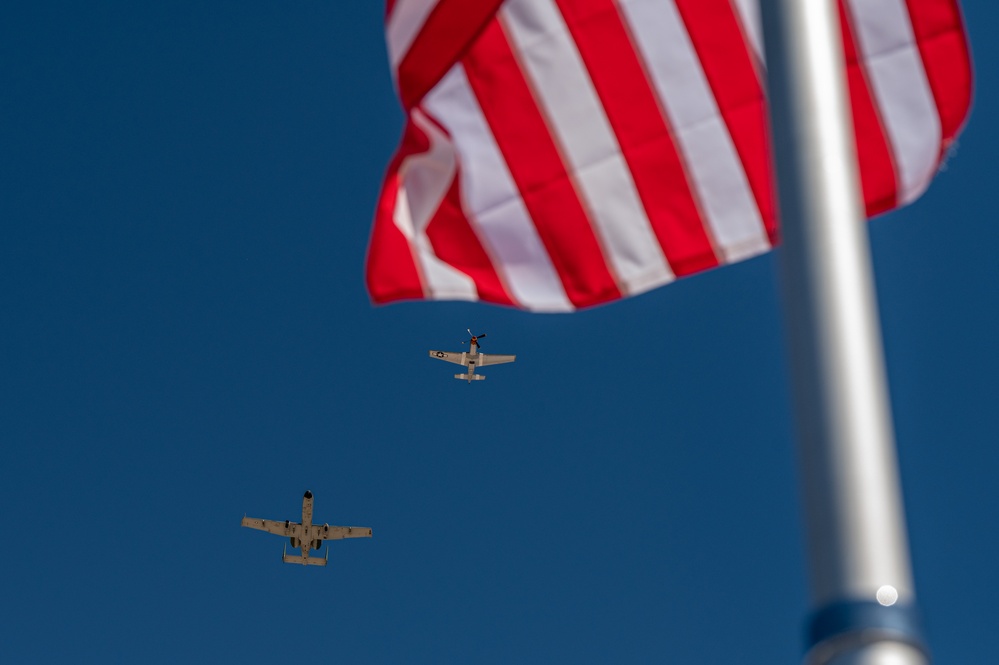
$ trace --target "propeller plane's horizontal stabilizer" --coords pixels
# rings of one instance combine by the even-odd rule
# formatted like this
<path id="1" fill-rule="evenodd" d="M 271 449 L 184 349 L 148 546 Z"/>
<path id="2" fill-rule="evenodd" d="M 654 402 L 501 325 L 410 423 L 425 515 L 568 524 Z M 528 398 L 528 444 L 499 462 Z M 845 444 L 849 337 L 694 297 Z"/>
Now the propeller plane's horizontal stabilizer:
<path id="1" fill-rule="evenodd" d="M 482 380 L 486 379 L 486 375 L 476 374 L 456 374 L 453 378 L 460 379 L 469 381 L 476 380 Z"/>

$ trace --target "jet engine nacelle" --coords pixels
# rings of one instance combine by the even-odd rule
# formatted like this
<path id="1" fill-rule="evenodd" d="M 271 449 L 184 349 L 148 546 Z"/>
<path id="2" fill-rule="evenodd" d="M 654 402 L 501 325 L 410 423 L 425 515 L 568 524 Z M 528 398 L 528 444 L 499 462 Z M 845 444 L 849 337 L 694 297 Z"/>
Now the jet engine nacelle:
<path id="1" fill-rule="evenodd" d="M 301 546 L 301 542 L 299 538 L 293 536 L 289 538 L 290 544 L 291 544 L 293 548 L 297 548 Z"/>
<path id="2" fill-rule="evenodd" d="M 321 549 L 322 545 L 322 541 L 317 539 L 317 540 L 313 541 L 312 549 L 318 550 Z"/>

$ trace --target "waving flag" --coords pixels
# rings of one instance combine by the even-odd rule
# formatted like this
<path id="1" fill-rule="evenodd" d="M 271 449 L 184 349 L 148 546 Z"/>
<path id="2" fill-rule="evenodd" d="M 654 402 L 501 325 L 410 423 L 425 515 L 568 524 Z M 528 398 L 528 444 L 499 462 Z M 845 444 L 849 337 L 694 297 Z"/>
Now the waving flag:
<path id="1" fill-rule="evenodd" d="M 773 246 L 779 237 L 769 156 L 762 39 L 755 0 L 388 0 L 386 28 L 390 62 L 407 118 L 400 147 L 390 165 L 377 208 L 367 265 L 368 292 L 377 304 L 402 299 L 478 300 L 538 311 L 569 311 L 648 291 L 680 276 L 758 255 Z M 912 202 L 925 190 L 968 113 L 971 91 L 970 57 L 956 0 L 841 0 L 840 15 L 862 188 L 869 216 Z"/>

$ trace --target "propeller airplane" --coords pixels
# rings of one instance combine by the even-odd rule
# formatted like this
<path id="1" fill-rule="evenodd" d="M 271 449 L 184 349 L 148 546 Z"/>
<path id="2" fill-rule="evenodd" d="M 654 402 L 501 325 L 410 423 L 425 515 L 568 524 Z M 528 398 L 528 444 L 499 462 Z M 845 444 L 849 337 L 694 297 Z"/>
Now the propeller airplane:
<path id="1" fill-rule="evenodd" d="M 436 350 L 429 351 L 430 357 L 465 366 L 468 372 L 454 375 L 455 379 L 465 379 L 470 383 L 474 380 L 485 380 L 484 375 L 474 373 L 476 367 L 514 362 L 516 357 L 515 355 L 484 354 L 479 352 L 480 340 L 487 336 L 484 334 L 474 335 L 467 329 L 470 338 L 469 343 L 470 347 L 468 352 L 448 352 Z"/>

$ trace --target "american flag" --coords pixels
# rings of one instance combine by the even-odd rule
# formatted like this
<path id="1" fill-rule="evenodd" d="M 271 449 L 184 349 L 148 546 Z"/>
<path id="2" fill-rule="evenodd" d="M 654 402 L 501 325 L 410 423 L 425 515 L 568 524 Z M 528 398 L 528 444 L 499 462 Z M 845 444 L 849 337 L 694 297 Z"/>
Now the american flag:
<path id="1" fill-rule="evenodd" d="M 777 243 L 779 235 L 769 151 L 762 38 L 757 0 L 388 0 L 386 20 L 389 60 L 407 118 L 400 147 L 390 164 L 376 212 L 367 262 L 368 292 L 377 304 L 403 299 L 478 300 L 536 311 L 570 311 L 645 292 L 682 276 L 760 254 Z M 970 57 L 957 0 L 841 0 L 839 8 L 862 189 L 868 216 L 912 202 L 925 190 L 968 114 L 971 94 Z"/>

